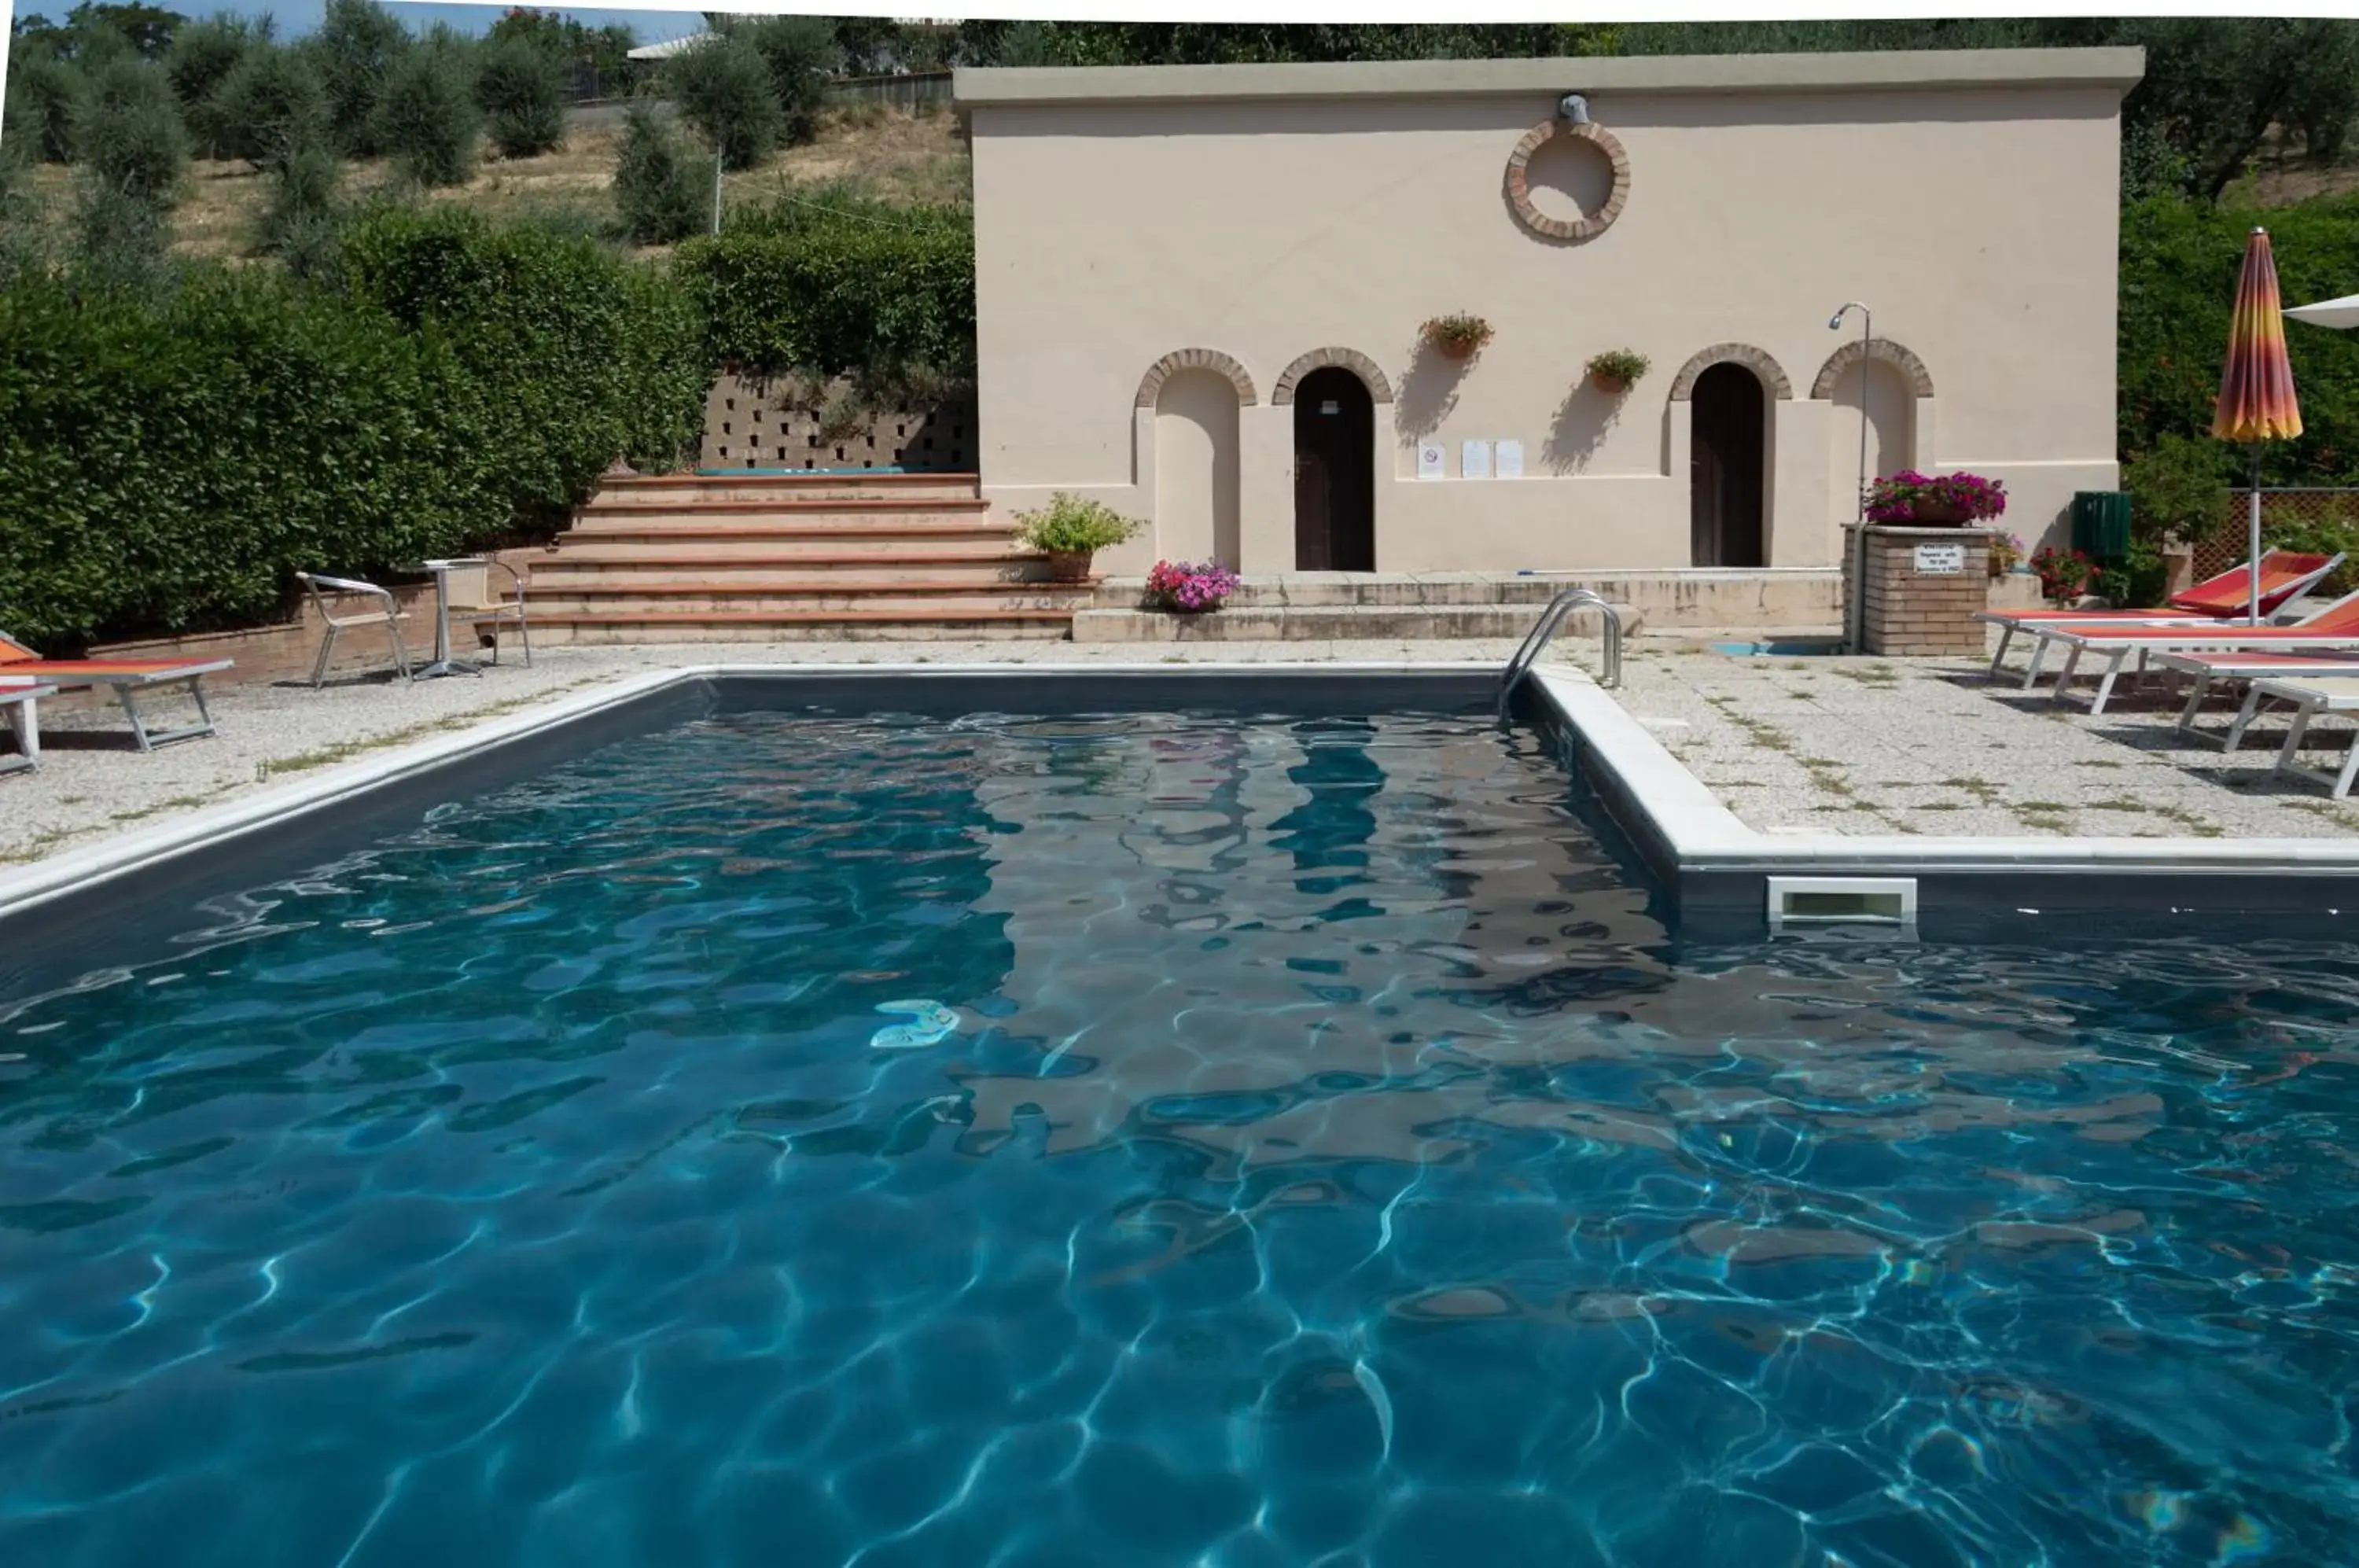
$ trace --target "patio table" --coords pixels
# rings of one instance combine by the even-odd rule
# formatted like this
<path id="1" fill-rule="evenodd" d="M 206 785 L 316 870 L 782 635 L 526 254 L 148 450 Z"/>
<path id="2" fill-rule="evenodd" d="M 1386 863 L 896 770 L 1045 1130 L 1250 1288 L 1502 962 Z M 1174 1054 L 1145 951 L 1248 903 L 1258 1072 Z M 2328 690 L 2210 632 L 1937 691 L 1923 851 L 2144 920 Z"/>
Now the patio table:
<path id="1" fill-rule="evenodd" d="M 422 561 L 418 568 L 434 576 L 436 587 L 435 639 L 432 661 L 414 673 L 419 678 L 482 673 L 482 667 L 475 663 L 452 658 L 450 643 L 451 573 L 485 564 L 476 558 Z"/>

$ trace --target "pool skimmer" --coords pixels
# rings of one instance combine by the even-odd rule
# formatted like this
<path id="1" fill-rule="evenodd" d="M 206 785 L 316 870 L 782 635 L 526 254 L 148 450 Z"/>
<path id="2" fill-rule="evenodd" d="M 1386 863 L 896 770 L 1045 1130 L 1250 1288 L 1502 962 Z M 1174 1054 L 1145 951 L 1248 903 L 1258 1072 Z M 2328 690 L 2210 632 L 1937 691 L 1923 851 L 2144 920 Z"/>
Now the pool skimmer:
<path id="1" fill-rule="evenodd" d="M 1774 877 L 1767 878 L 1767 919 L 1772 932 L 1789 927 L 1864 926 L 1914 930 L 1918 920 L 1918 884 L 1914 878 L 1859 878 Z"/>

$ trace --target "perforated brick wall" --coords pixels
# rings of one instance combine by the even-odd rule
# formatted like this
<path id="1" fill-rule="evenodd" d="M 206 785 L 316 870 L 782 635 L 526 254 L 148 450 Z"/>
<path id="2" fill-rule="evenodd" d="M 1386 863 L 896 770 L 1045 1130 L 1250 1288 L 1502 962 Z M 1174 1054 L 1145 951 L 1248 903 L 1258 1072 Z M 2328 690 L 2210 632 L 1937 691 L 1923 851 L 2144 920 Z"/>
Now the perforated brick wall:
<path id="1" fill-rule="evenodd" d="M 1985 626 L 1973 617 L 1988 605 L 1988 534 L 1979 528 L 1870 526 L 1865 533 L 1863 643 L 1867 653 L 1895 656 L 1980 656 L 1985 648 Z"/>
<path id="2" fill-rule="evenodd" d="M 893 471 L 969 474 L 976 467 L 975 408 L 971 396 L 932 408 L 865 411 L 853 430 L 823 430 L 820 412 L 842 388 L 841 384 L 817 394 L 792 380 L 768 383 L 723 375 L 709 392 L 701 466 L 717 471 Z"/>

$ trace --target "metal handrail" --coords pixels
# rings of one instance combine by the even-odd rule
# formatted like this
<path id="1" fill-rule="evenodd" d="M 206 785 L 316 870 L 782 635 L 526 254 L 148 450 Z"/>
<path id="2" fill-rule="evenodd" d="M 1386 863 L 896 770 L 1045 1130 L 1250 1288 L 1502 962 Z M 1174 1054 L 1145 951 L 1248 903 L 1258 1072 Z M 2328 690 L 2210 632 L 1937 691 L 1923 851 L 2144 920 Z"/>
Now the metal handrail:
<path id="1" fill-rule="evenodd" d="M 1599 684 L 1609 688 L 1619 686 L 1621 676 L 1621 646 L 1623 628 L 1618 612 L 1595 591 L 1576 586 L 1558 592 L 1502 671 L 1497 700 L 1497 720 L 1505 724 L 1513 693 L 1571 612 L 1593 605 L 1602 613 L 1603 668 Z"/>

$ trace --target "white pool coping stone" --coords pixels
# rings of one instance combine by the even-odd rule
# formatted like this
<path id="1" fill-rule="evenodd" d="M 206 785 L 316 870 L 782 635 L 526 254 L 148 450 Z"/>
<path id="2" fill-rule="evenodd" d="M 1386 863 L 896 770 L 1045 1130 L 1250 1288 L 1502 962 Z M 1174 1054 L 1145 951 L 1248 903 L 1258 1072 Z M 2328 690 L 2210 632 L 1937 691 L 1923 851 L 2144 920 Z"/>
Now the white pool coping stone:
<path id="1" fill-rule="evenodd" d="M 1596 681 L 1579 670 L 1553 665 L 1533 670 L 1531 686 L 1581 738 L 1592 766 L 1604 770 L 1647 819 L 1638 826 L 1658 835 L 1676 875 L 1723 873 L 1773 875 L 1906 875 L 1939 872 L 2114 870 L 2190 873 L 2359 873 L 2359 840 L 2294 839 L 1999 838 L 1764 833 L 1746 826 Z M 740 678 L 841 678 L 1017 682 L 1038 676 L 1223 675 L 1265 679 L 1276 674 L 1459 674 L 1495 672 L 1496 665 L 1470 661 L 1209 661 L 963 667 L 934 664 L 721 664 L 657 669 L 328 768 L 310 777 L 0 873 L 0 915 L 21 913 L 63 895 L 123 879 L 181 853 L 260 832 L 296 813 L 332 804 L 476 752 L 567 724 L 679 685 Z"/>
<path id="2" fill-rule="evenodd" d="M 935 685 L 945 681 L 1022 682 L 1032 679 L 1139 675 L 1166 678 L 1223 674 L 1260 680 L 1275 674 L 1497 674 L 1497 663 L 1466 660 L 1355 660 L 1280 661 L 1191 659 L 1184 663 L 1121 661 L 1056 664 L 839 663 L 818 661 L 673 666 L 647 670 L 407 745 L 394 746 L 150 827 L 117 833 L 97 842 L 0 872 L 0 916 L 16 914 L 71 893 L 136 877 L 142 870 L 183 853 L 261 832 L 296 814 L 352 798 L 491 747 L 551 730 L 675 687 L 726 679 L 810 680 L 919 678 Z"/>
<path id="3" fill-rule="evenodd" d="M 2055 871 L 2104 868 L 2137 872 L 2359 872 L 2359 840 L 2314 838 L 1964 837 L 1762 833 L 1747 826 L 1609 693 L 1580 670 L 1551 667 L 1533 671 L 1533 685 L 1589 747 L 1593 764 L 1607 772 L 1643 811 L 1680 873 L 1815 874 Z"/>

